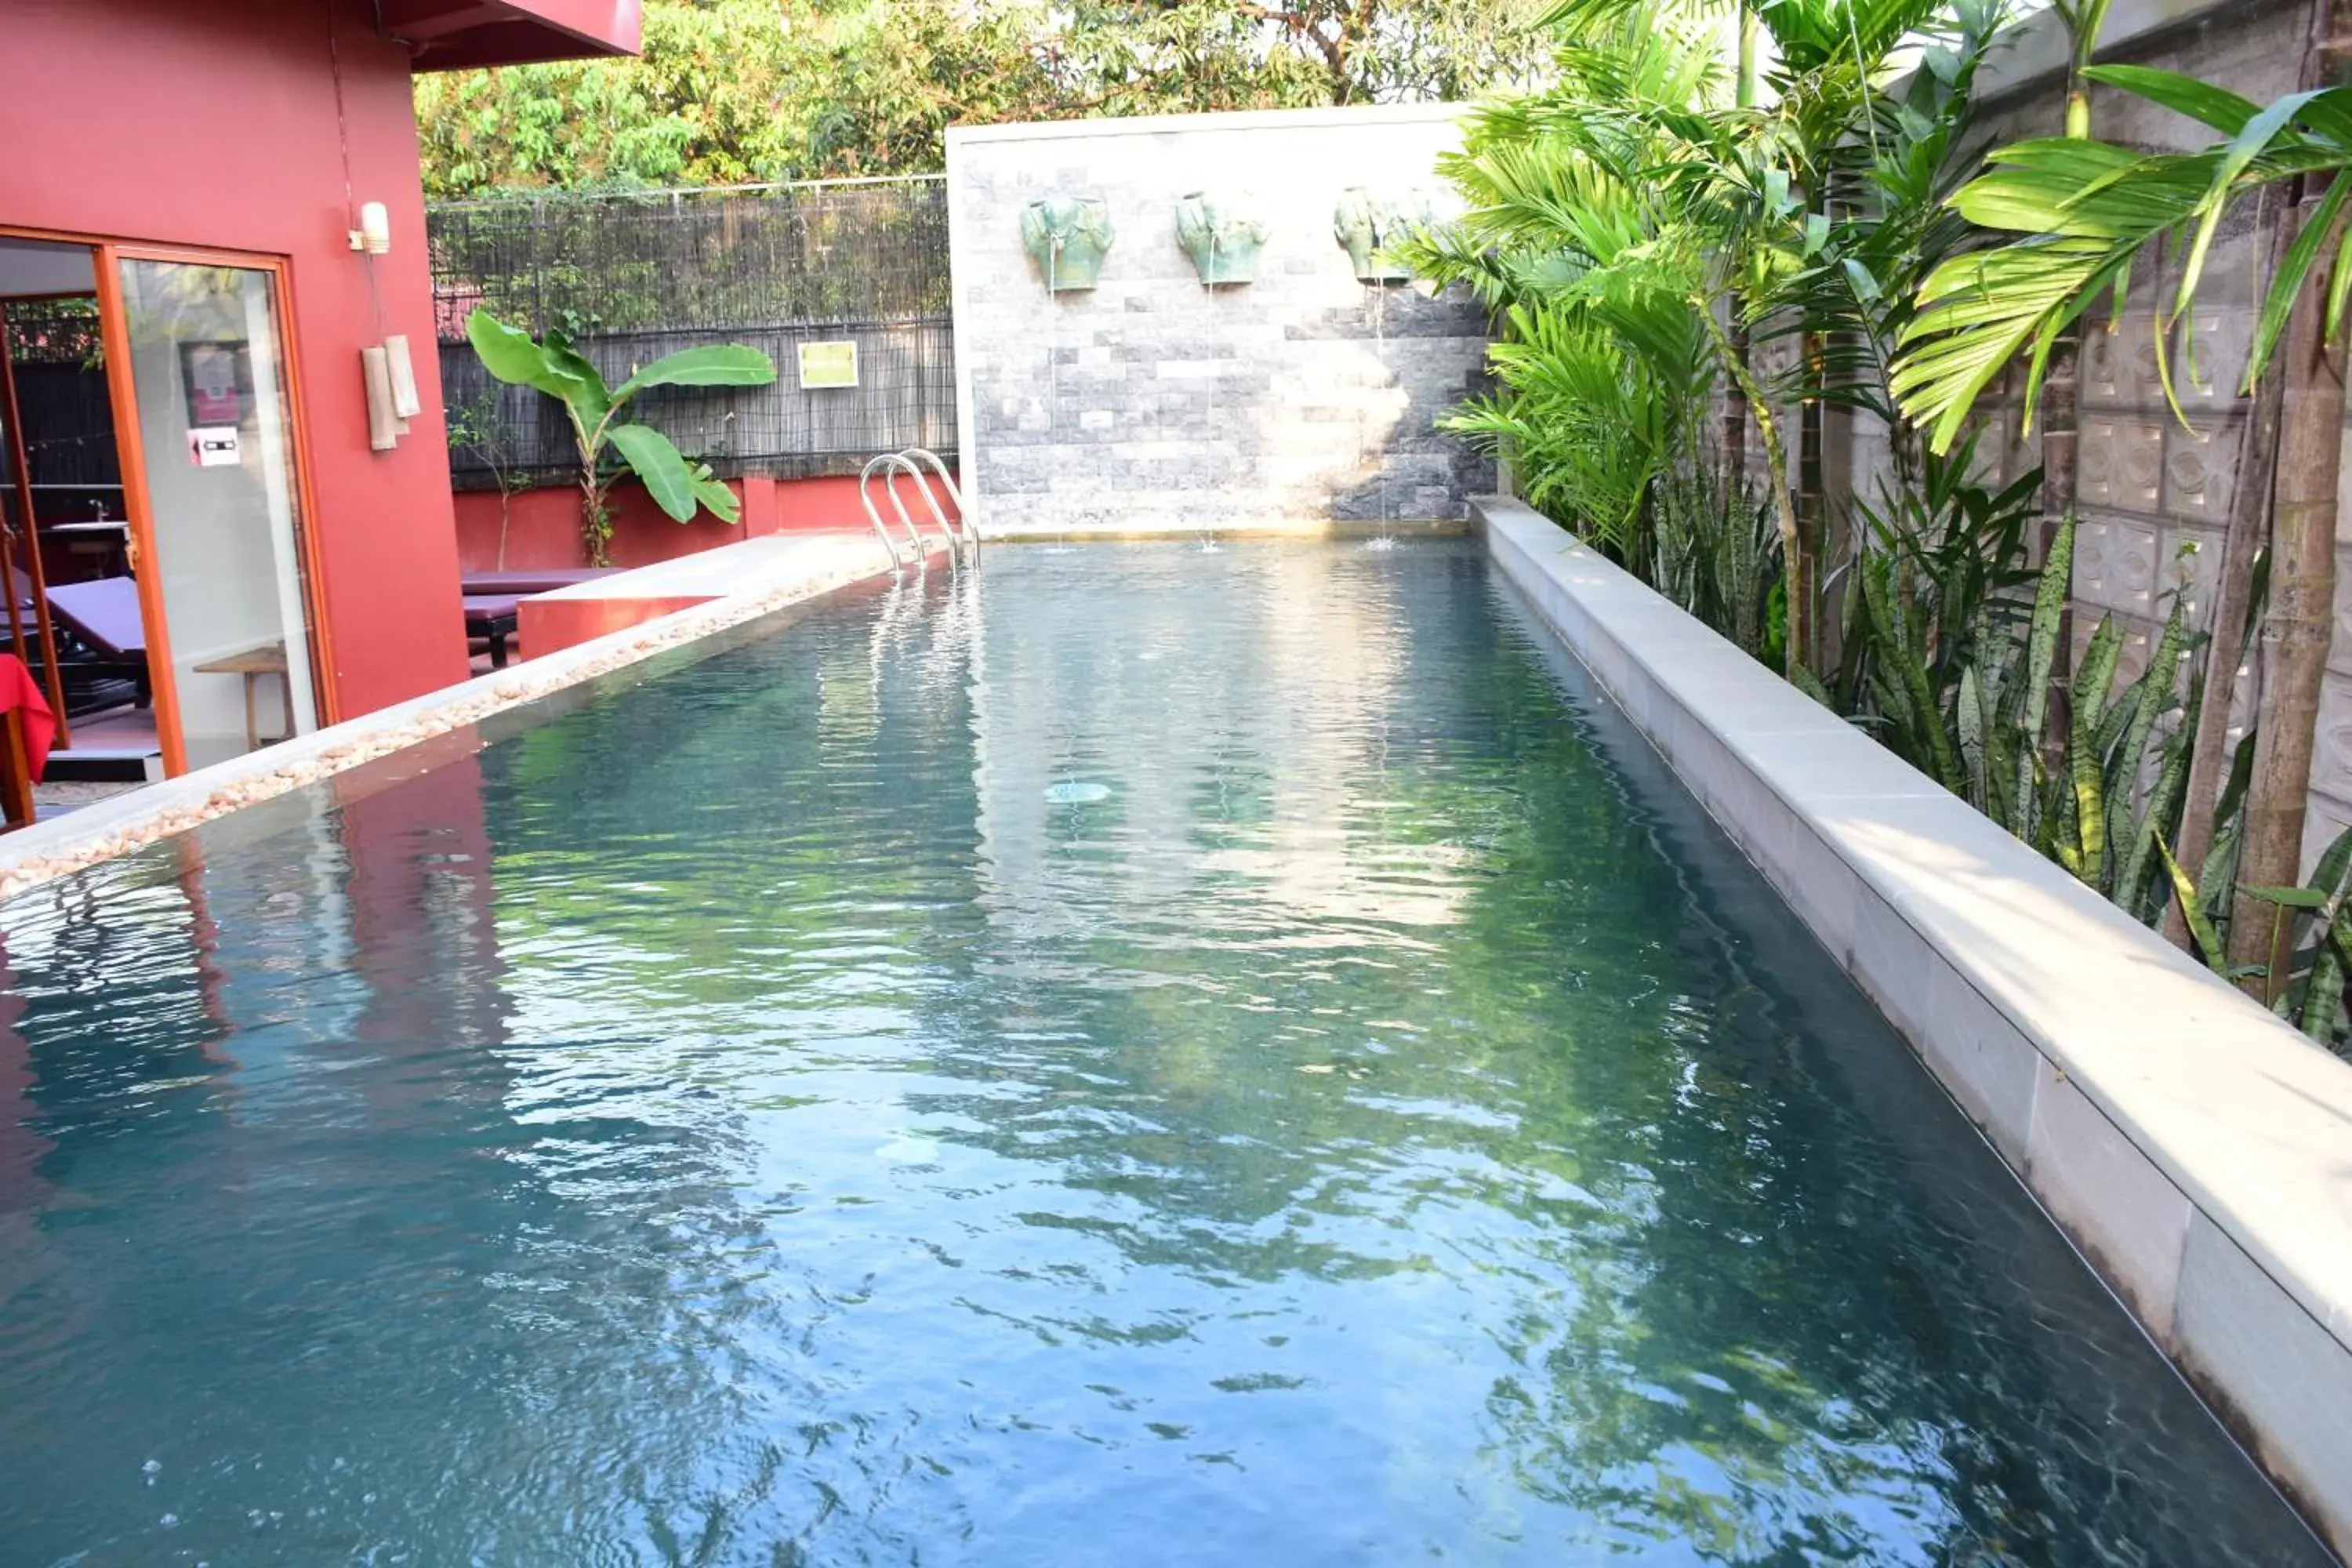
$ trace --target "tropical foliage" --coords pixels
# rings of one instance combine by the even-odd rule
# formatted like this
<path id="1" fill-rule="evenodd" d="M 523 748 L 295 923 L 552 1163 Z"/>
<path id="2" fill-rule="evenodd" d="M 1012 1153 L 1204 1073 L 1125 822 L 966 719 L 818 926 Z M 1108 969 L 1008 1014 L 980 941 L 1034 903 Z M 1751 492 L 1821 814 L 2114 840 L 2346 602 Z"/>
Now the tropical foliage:
<path id="1" fill-rule="evenodd" d="M 1494 391 L 1458 410 L 1452 426 L 1505 459 L 1526 498 L 1795 680 L 2143 921 L 2176 921 L 2183 942 L 2331 1042 L 2341 1033 L 2344 965 L 2352 960 L 2352 845 L 2305 882 L 2253 853 L 2279 813 L 2256 742 L 2216 768 L 2247 631 L 2173 594 L 2137 668 L 2116 621 L 2072 634 L 2072 439 L 2044 448 L 2053 468 L 1986 480 L 1974 405 L 2015 365 L 2033 408 L 2048 385 L 2072 398 L 2072 332 L 2100 300 L 2162 269 L 2159 352 L 2198 291 L 2221 221 L 2250 191 L 2300 180 L 2307 206 L 2266 295 L 2246 384 L 2284 355 L 2298 299 L 2316 299 L 2318 336 L 2341 332 L 2352 275 L 2337 247 L 2352 181 L 2318 182 L 2352 163 L 2352 88 L 2307 90 L 2264 109 L 2186 77 L 2089 62 L 2103 5 L 2063 6 L 2073 39 L 2064 134 L 1977 151 L 1974 79 L 2004 15 L 1988 0 L 1792 0 L 1726 7 L 1566 0 L 1554 79 L 1543 90 L 1488 100 L 1446 169 L 1468 210 L 1404 247 L 1418 271 L 1475 289 L 1498 323 Z M 2090 136 L 2090 84 L 2137 94 L 2212 129 L 2212 146 L 2152 154 Z M 1833 499 L 1825 481 L 1826 410 L 1884 447 L 1874 494 Z M 2263 600 L 2247 550 L 2237 554 L 2239 599 Z M 1727 21 L 1761 49 L 1726 59 Z"/>
<path id="2" fill-rule="evenodd" d="M 636 395 L 657 387 L 765 386 L 777 378 L 773 362 L 759 350 L 733 345 L 704 345 L 675 353 L 635 372 L 617 387 L 609 387 L 602 374 L 560 331 L 549 330 L 540 342 L 478 309 L 467 320 L 467 335 L 486 369 L 500 382 L 533 387 L 562 403 L 574 434 L 582 468 L 583 538 L 592 564 L 604 565 L 612 525 L 608 497 L 612 483 L 633 471 L 662 510 L 682 523 L 706 509 L 727 523 L 738 521 L 740 504 L 706 462 L 690 462 L 660 431 L 620 417 Z"/>
<path id="3" fill-rule="evenodd" d="M 2315 9 L 2303 89 L 2264 107 L 2195 78 L 2136 66 L 2086 67 L 2083 76 L 2180 114 L 2211 132 L 2208 144 L 2184 153 L 2151 153 L 2082 137 L 2025 142 L 1992 153 L 1992 167 L 1960 193 L 1954 205 L 2006 242 L 1948 263 L 1927 282 L 1895 384 L 1905 406 L 1940 443 L 1951 441 L 1992 379 L 2022 356 L 2027 417 L 2040 400 L 2053 343 L 2105 298 L 2120 310 L 2136 275 L 2165 278 L 2152 318 L 2160 379 L 2171 398 L 2176 376 L 2165 349 L 2208 279 L 2211 248 L 2226 217 L 2278 191 L 2291 213 L 2278 222 L 2241 388 L 2252 395 L 2244 466 L 2223 560 L 2182 848 L 2188 859 L 2231 843 L 2210 792 L 2255 574 L 2266 560 L 2276 585 L 2259 623 L 2263 688 L 2234 865 L 2243 880 L 2180 878 L 2178 921 L 2214 964 L 2273 1003 L 2293 1005 L 2305 970 L 2337 963 L 2332 921 L 2323 920 L 2314 946 L 2298 948 L 2299 922 L 2279 921 L 2268 900 L 2299 874 L 2319 690 L 2334 618 L 2334 564 L 2343 406 L 2342 338 L 2352 264 L 2341 243 L 2352 151 L 2352 89 L 2320 84 L 2326 47 L 2347 18 Z M 2261 501 L 2273 501 L 2268 555 L 2263 551 Z M 2322 1035 L 2335 1031 L 2336 1005 L 2326 1001 Z"/>
<path id="4" fill-rule="evenodd" d="M 1892 429 L 1897 475 L 1917 475 L 1916 443 L 1900 424 L 1886 377 L 1919 281 L 1967 240 L 1968 226 L 1940 205 L 1959 179 L 1953 150 L 1968 127 L 1969 89 L 1999 14 L 1989 5 L 1938 5 L 1925 0 L 1801 0 L 1757 12 L 1776 49 L 1772 102 L 1759 108 L 1723 69 L 1708 18 L 1576 7 L 1582 37 L 1559 53 L 1552 89 L 1482 106 L 1464 148 L 1444 168 L 1470 205 L 1464 219 L 1412 247 L 1415 267 L 1442 281 L 1466 280 L 1494 305 L 1507 331 L 1495 360 L 1501 391 L 1465 410 L 1454 426 L 1507 456 L 1537 505 L 1636 559 L 1661 476 L 1689 467 L 1708 442 L 1710 397 L 1726 399 L 1756 431 L 1779 544 L 1775 572 L 1785 666 L 1818 679 L 1829 659 L 1823 621 L 1832 526 L 1821 480 L 1821 409 L 1832 403 L 1869 413 Z M 1894 51 L 1924 37 L 1924 68 L 1892 89 Z M 1767 374 L 1758 350 L 1782 345 L 1787 370 Z"/>
<path id="5" fill-rule="evenodd" d="M 2198 79 L 2141 66 L 2091 66 L 2084 75 L 2189 117 L 2220 133 L 2214 144 L 2192 153 L 2148 153 L 2096 140 L 2060 138 L 2028 141 L 1991 152 L 1990 169 L 1957 194 L 1953 207 L 1981 228 L 2024 237 L 2012 243 L 1957 257 L 1940 266 L 1920 291 L 1921 316 L 1906 331 L 1912 344 L 1893 384 L 1906 414 L 1928 426 L 1937 447 L 1948 447 L 1992 379 L 2022 354 L 2026 361 L 2025 409 L 2029 419 L 2041 398 L 2042 371 L 2055 337 L 2111 291 L 2128 289 L 2136 265 L 2148 272 L 2168 249 L 2179 279 L 2155 317 L 2159 337 L 2190 308 L 2206 276 L 2205 263 L 2222 220 L 2243 195 L 2281 180 L 2352 169 L 2352 89 L 2334 88 L 2291 95 L 2265 108 Z M 2336 245 L 2352 184 L 2331 183 L 2265 292 L 2242 385 L 2250 390 L 2277 352 L 2294 303 L 2318 273 L 2326 277 L 2326 335 L 2339 335 L 2352 283 L 2352 258 Z"/>

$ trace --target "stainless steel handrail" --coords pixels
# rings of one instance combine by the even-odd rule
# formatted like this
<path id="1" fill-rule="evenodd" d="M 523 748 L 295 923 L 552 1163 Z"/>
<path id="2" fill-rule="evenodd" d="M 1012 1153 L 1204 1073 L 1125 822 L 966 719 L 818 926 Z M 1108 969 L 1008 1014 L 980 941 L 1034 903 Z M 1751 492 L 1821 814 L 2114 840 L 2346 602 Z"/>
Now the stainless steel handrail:
<path id="1" fill-rule="evenodd" d="M 912 465 L 896 454 L 882 454 L 869 460 L 862 468 L 858 481 L 858 492 L 862 505 L 875 531 L 884 543 L 896 570 L 904 566 L 899 552 L 889 534 L 880 512 L 870 497 L 869 483 L 877 468 L 912 468 Z M 927 553 L 919 532 L 890 479 L 886 479 L 883 488 L 908 536 L 919 565 L 927 563 Z"/>
<path id="2" fill-rule="evenodd" d="M 897 461 L 909 477 L 913 478 L 935 524 L 947 542 L 951 556 L 960 562 L 961 555 L 961 542 L 948 520 L 926 478 L 905 453 L 896 454 Z"/>
<path id="3" fill-rule="evenodd" d="M 938 454 L 927 448 L 911 447 L 901 450 L 898 456 L 910 459 L 920 459 L 929 465 L 939 477 L 956 510 L 961 531 L 969 542 L 976 543 L 982 539 L 972 521 L 956 478 Z"/>
<path id="4" fill-rule="evenodd" d="M 868 461 L 859 475 L 859 496 L 871 523 L 890 548 L 895 566 L 898 557 L 869 491 L 869 481 L 881 470 L 884 489 L 920 562 L 927 558 L 919 529 L 896 489 L 895 480 L 900 472 L 913 479 L 934 524 L 949 548 L 951 558 L 960 561 L 966 545 L 975 543 L 979 537 L 966 520 L 961 531 L 950 521 L 917 459 L 927 461 L 941 480 L 961 520 L 963 505 L 960 489 L 943 461 L 929 449 L 910 447 L 897 453 L 879 455 Z"/>

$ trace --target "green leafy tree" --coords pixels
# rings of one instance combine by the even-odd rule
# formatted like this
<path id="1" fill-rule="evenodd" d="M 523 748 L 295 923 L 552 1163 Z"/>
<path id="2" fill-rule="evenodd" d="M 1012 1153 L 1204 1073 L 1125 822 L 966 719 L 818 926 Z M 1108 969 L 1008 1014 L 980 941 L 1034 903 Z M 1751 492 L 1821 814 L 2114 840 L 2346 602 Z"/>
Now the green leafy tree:
<path id="1" fill-rule="evenodd" d="M 665 513 L 683 523 L 705 508 L 729 524 L 739 520 L 740 505 L 706 463 L 690 463 L 668 438 L 652 427 L 621 419 L 622 411 L 640 393 L 659 386 L 753 386 L 770 384 L 777 378 L 772 360 L 758 350 L 734 345 L 707 345 L 681 351 L 638 370 L 617 387 L 608 387 L 603 376 L 560 331 L 550 330 L 540 342 L 478 309 L 467 320 L 468 337 L 487 370 L 500 382 L 530 386 L 561 401 L 572 426 L 582 465 L 583 538 L 593 564 L 609 564 L 606 550 L 611 532 L 609 488 L 620 477 L 633 471 Z"/>
<path id="2" fill-rule="evenodd" d="M 934 172 L 942 166 L 944 131 L 952 124 L 1465 97 L 1533 72 L 1546 58 L 1535 24 L 1542 0 L 648 0 L 642 56 L 420 77 L 415 100 L 427 195 L 444 199 L 533 188 L 641 188 Z"/>
<path id="3" fill-rule="evenodd" d="M 1561 50 L 1559 84 L 1540 98 L 1487 102 L 1470 120 L 1464 149 L 1440 164 L 1469 205 L 1462 219 L 1399 247 L 1399 256 L 1424 279 L 1469 285 L 1496 312 L 1505 330 L 1490 356 L 1502 390 L 1465 405 L 1449 425 L 1510 459 L 1530 500 L 1630 561 L 1646 554 L 1654 486 L 1688 456 L 1707 387 L 1717 371 L 1702 301 L 1711 277 L 1706 247 L 1643 174 L 1662 154 L 1653 118 L 1691 110 L 1711 86 L 1705 47 L 1673 29 L 1640 34 L 1627 27 L 1601 43 Z"/>
<path id="4" fill-rule="evenodd" d="M 1181 93 L 1244 100 L 1261 94 L 1283 102 L 1350 103 L 1459 99 L 1532 75 L 1546 56 L 1537 27 L 1546 5 L 1529 0 L 1094 0 L 1069 12 L 1076 50 L 1103 80 L 1134 79 L 1135 67 L 1152 68 L 1154 87 L 1171 58 L 1187 85 Z M 1122 39 L 1143 39 L 1145 58 L 1123 58 Z"/>
<path id="5" fill-rule="evenodd" d="M 1024 4 L 988 4 L 968 10 L 947 0 L 892 0 L 824 10 L 796 0 L 656 0 L 646 6 L 643 53 L 634 59 L 575 61 L 420 77 L 415 92 L 426 194 L 439 199 L 526 188 L 643 188 L 864 175 L 937 166 L 943 127 L 960 119 L 1011 119 L 1046 111 L 1061 94 L 1049 59 L 1031 47 L 1038 25 Z"/>

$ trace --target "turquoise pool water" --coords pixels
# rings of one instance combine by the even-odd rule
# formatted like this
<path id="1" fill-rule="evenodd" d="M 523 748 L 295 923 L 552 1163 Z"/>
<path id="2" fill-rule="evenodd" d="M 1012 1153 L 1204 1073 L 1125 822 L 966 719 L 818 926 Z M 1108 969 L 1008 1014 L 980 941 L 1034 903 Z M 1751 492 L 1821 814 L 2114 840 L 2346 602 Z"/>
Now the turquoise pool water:
<path id="1" fill-rule="evenodd" d="M 0 1564 L 947 1563 L 2320 1564 L 2324 1556 L 1790 916 L 1519 612 L 1469 543 L 994 550 L 975 578 L 853 599 L 648 680 L 609 684 L 479 752 L 385 763 L 1 908 L 7 967 L 0 1013 Z"/>

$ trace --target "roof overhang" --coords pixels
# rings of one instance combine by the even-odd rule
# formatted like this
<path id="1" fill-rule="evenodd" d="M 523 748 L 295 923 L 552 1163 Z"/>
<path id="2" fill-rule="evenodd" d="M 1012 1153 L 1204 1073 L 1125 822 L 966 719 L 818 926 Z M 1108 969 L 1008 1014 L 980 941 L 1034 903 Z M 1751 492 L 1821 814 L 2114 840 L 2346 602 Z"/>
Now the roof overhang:
<path id="1" fill-rule="evenodd" d="M 417 70 L 436 70 L 520 64 L 559 59 L 627 55 L 638 52 L 641 37 L 640 0 L 377 0 L 380 31 L 410 47 Z"/>

